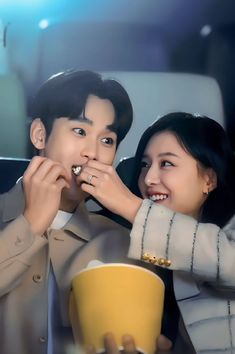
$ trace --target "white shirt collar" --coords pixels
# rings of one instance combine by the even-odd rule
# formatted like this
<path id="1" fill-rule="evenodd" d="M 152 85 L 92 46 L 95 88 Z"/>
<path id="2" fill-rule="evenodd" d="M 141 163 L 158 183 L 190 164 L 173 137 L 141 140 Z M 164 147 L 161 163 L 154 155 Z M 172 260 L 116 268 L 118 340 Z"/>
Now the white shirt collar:
<path id="1" fill-rule="evenodd" d="M 59 209 L 50 227 L 52 229 L 60 229 L 66 225 L 69 220 L 72 216 L 74 214 L 70 213 L 60 210 Z"/>

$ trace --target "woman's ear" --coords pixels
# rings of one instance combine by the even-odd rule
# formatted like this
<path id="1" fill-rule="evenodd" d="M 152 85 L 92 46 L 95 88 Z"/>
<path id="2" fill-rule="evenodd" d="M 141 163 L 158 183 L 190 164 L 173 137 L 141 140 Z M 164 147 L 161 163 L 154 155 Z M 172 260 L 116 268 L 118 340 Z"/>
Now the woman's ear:
<path id="1" fill-rule="evenodd" d="M 30 138 L 32 143 L 37 150 L 41 150 L 45 148 L 46 136 L 46 132 L 45 127 L 40 118 L 37 118 L 32 121 L 30 129 Z"/>
<path id="2" fill-rule="evenodd" d="M 205 181 L 203 189 L 203 193 L 208 195 L 211 192 L 217 187 L 217 176 L 214 170 L 210 168 L 207 168 L 205 172 Z"/>

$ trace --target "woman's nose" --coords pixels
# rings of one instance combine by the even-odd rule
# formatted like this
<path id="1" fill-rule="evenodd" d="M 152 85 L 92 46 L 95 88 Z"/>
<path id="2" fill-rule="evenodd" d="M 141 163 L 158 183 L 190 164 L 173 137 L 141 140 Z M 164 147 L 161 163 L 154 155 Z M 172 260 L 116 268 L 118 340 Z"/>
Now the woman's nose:
<path id="1" fill-rule="evenodd" d="M 145 183 L 147 186 L 156 185 L 154 184 L 159 184 L 160 182 L 160 174 L 157 168 L 152 166 L 148 171 L 145 177 Z"/>

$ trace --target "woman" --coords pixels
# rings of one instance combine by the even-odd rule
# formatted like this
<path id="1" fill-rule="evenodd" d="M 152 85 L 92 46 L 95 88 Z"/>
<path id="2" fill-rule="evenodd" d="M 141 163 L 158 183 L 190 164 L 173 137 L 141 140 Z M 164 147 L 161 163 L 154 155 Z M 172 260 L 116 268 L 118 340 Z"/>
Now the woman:
<path id="1" fill-rule="evenodd" d="M 157 121 L 145 131 L 139 143 L 136 154 L 132 193 L 120 180 L 113 169 L 90 160 L 80 176 L 83 181 L 91 180 L 88 176 L 92 176 L 91 184 L 83 183 L 81 188 L 90 193 L 100 202 L 113 212 L 120 215 L 133 224 L 129 256 L 173 270 L 175 294 L 185 327 L 197 353 L 232 353 L 235 334 L 235 299 L 234 295 L 235 283 L 235 247 L 233 235 L 227 236 L 220 228 L 213 225 L 200 223 L 214 223 L 223 227 L 234 214 L 234 156 L 225 133 L 220 125 L 207 117 L 198 117 L 180 112 L 166 115 Z"/>

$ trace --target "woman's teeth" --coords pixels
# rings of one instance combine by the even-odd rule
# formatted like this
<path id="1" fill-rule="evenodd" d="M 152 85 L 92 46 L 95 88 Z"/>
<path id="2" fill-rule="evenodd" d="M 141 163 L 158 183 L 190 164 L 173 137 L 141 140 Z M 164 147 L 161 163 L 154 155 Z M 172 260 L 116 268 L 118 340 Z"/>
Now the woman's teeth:
<path id="1" fill-rule="evenodd" d="M 167 199 L 168 196 L 165 194 L 158 194 L 154 195 L 152 195 L 148 198 L 152 201 L 157 201 Z"/>

